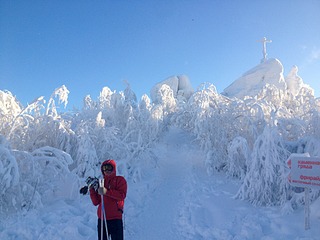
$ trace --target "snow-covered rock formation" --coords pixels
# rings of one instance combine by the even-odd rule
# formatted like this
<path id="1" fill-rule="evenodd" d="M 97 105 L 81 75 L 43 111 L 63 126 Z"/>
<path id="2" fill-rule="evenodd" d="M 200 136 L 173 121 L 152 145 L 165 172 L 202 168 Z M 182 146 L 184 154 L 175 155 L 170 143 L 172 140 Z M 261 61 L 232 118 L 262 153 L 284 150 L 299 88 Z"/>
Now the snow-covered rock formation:
<path id="1" fill-rule="evenodd" d="M 250 70 L 243 75 L 243 76 L 239 78 L 224 90 L 222 94 L 226 96 L 231 97 L 243 98 L 246 96 L 256 96 L 260 91 L 266 84 L 272 84 L 278 88 L 284 90 L 288 87 L 287 86 L 283 73 L 283 66 L 278 59 L 268 59 Z"/>
<path id="2" fill-rule="evenodd" d="M 168 85 L 173 92 L 173 95 L 175 98 L 182 97 L 189 99 L 194 92 L 194 90 L 190 82 L 189 78 L 185 75 L 179 75 L 177 76 L 173 76 L 168 78 L 163 81 L 158 83 L 154 86 L 152 88 L 150 92 L 151 98 L 154 103 L 158 103 L 160 101 L 159 96 L 159 91 L 163 85 Z"/>
<path id="3" fill-rule="evenodd" d="M 298 70 L 298 66 L 293 66 L 287 77 L 284 77 L 284 70 L 283 66 L 279 60 L 273 58 L 265 61 L 253 68 L 247 72 L 241 77 L 236 80 L 220 94 L 230 97 L 244 98 L 245 96 L 249 96 L 253 97 L 257 95 L 267 84 L 272 85 L 283 91 L 286 91 L 294 96 L 297 96 L 302 88 L 309 89 L 313 91 L 310 86 L 304 83 L 301 77 L 297 75 Z"/>

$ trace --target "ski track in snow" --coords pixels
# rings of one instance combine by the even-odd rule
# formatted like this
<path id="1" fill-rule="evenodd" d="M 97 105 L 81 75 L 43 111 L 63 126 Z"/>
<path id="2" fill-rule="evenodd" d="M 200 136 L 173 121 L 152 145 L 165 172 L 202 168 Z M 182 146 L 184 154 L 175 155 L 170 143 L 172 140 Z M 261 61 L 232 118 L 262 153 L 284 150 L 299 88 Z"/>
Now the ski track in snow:
<path id="1" fill-rule="evenodd" d="M 304 221 L 303 208 L 287 215 L 282 215 L 279 207 L 255 207 L 245 201 L 238 200 L 233 198 L 240 186 L 239 181 L 227 178 L 223 173 L 216 173 L 212 176 L 208 176 L 204 164 L 204 157 L 192 142 L 192 138 L 180 130 L 171 130 L 158 145 L 154 152 L 158 158 L 156 166 L 143 173 L 141 181 L 136 183 L 128 182 L 128 192 L 125 207 L 124 221 L 125 225 L 125 240 L 132 240 L 261 240 L 320 240 L 320 234 L 319 222 L 320 216 L 320 200 L 313 203 L 311 211 L 311 230 L 304 231 Z M 97 223 L 96 208 L 92 204 L 89 197 L 80 195 L 77 199 L 67 200 L 61 198 L 46 204 L 42 209 L 32 210 L 25 215 L 21 214 L 17 217 L 0 218 L 0 240 L 42 240 L 46 239 L 55 240 L 69 240 L 73 239 L 92 240 L 97 239 Z"/>
<path id="2" fill-rule="evenodd" d="M 183 197 L 186 184 L 190 175 L 192 165 L 190 163 L 193 157 L 197 156 L 189 155 L 190 151 L 182 138 L 187 136 L 178 134 L 174 136 L 172 135 L 166 137 L 163 144 L 158 147 L 158 156 L 159 160 L 158 165 L 157 180 L 149 192 L 145 193 L 144 206 L 140 215 L 132 223 L 132 235 L 127 237 L 127 239 L 181 239 L 181 233 L 179 229 L 177 220 L 179 216 L 179 210 L 184 203 L 185 199 Z"/>

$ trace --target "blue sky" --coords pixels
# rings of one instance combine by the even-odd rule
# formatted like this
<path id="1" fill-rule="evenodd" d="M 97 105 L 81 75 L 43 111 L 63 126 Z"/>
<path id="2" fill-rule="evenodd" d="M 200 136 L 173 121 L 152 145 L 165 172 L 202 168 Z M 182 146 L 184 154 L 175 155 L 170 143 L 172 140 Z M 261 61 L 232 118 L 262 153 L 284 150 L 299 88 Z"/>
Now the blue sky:
<path id="1" fill-rule="evenodd" d="M 101 0 L 97 1 L 69 0 L 42 1 L 0 0 L 0 90 L 10 90 L 24 106 L 37 97 L 44 96 L 48 99 L 54 90 L 64 84 L 70 91 L 68 108 L 81 108 L 83 98 L 89 94 L 95 100 L 104 86 L 108 86 L 112 90 L 120 91 L 126 88 L 124 80 L 128 81 L 139 100 L 144 93 L 149 95 L 150 90 L 156 83 L 174 75 L 184 74 L 188 76 L 195 90 L 203 82 L 213 83 L 220 92 L 248 70 L 259 64 L 262 57 L 262 44 L 257 41 L 265 36 L 273 41 L 267 45 L 268 58 L 278 58 L 284 66 L 284 75 L 288 73 L 293 65 L 297 65 L 299 69 L 298 73 L 315 91 L 315 96 L 320 96 L 320 0 L 273 0 L 269 1 L 253 0 L 163 0 L 159 1 L 145 0 Z"/>

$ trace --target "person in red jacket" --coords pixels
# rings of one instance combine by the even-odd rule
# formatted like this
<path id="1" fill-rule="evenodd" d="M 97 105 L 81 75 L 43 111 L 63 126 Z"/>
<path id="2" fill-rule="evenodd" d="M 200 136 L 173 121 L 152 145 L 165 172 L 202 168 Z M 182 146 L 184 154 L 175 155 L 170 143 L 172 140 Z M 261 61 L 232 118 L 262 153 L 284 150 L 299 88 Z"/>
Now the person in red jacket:
<path id="1" fill-rule="evenodd" d="M 102 173 L 104 178 L 104 186 L 97 189 L 97 191 L 93 188 L 90 189 L 90 197 L 94 205 L 98 207 L 97 211 L 98 219 L 98 240 L 107 240 L 105 225 L 103 219 L 106 218 L 107 226 L 108 233 L 112 240 L 123 240 L 123 224 L 122 217 L 124 205 L 124 201 L 126 197 L 127 191 L 127 183 L 124 177 L 116 175 L 116 162 L 113 160 L 107 160 L 102 163 L 101 168 Z M 106 214 L 102 214 L 101 207 L 102 209 L 102 197 L 103 195 L 104 210 Z M 101 224 L 103 224 L 104 231 L 103 232 L 103 236 L 101 236 Z"/>

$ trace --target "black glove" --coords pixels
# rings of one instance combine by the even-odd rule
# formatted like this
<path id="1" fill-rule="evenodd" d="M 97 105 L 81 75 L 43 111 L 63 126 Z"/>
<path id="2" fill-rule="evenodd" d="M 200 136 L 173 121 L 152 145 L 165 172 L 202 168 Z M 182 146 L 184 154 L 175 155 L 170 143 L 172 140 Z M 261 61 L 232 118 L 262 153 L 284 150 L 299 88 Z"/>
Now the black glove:
<path id="1" fill-rule="evenodd" d="M 86 195 L 88 191 L 88 186 L 85 186 L 80 189 L 80 194 Z"/>

